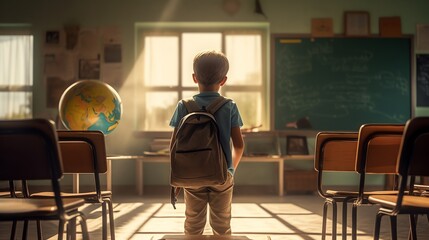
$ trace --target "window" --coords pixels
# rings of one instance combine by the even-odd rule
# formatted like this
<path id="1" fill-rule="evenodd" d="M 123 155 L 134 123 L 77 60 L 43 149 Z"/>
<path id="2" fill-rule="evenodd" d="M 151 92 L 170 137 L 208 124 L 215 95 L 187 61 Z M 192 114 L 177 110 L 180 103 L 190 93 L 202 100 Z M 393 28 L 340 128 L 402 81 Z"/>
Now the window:
<path id="1" fill-rule="evenodd" d="M 32 96 L 33 74 L 33 37 L 30 35 L 8 35 L 0 33 L 0 119 L 15 119 L 32 118 Z"/>
<path id="2" fill-rule="evenodd" d="M 135 96 L 137 107 L 136 127 L 138 131 L 170 131 L 169 122 L 177 103 L 179 99 L 190 97 L 198 93 L 197 85 L 193 82 L 192 77 L 193 70 L 192 65 L 195 54 L 203 50 L 215 50 L 224 52 L 229 59 L 230 67 L 227 84 L 221 88 L 221 94 L 234 100 L 237 104 L 245 124 L 244 128 L 249 128 L 262 125 L 262 130 L 268 130 L 267 91 L 268 87 L 266 66 L 267 26 L 231 26 L 215 27 L 202 23 L 197 26 L 164 26 L 137 25 L 137 77 L 136 92 Z"/>

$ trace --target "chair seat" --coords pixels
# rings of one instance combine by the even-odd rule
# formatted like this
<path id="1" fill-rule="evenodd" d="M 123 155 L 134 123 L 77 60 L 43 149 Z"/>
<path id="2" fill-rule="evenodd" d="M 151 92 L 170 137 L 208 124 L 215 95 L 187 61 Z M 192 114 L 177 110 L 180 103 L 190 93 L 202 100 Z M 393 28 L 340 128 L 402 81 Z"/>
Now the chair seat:
<path id="1" fill-rule="evenodd" d="M 61 192 L 61 197 L 64 198 L 79 198 L 92 199 L 97 197 L 97 193 L 94 191 L 92 192 L 70 193 L 65 192 Z M 31 197 L 34 198 L 50 198 L 54 197 L 54 196 L 53 192 L 40 192 L 32 194 L 31 193 Z M 101 196 L 102 198 L 106 197 L 110 197 L 112 196 L 112 192 L 110 191 L 101 191 Z"/>
<path id="2" fill-rule="evenodd" d="M 9 191 L 5 192 L 7 191 L 3 192 L 0 192 L 0 197 L 9 197 L 10 196 L 10 192 Z"/>
<path id="3" fill-rule="evenodd" d="M 415 190 L 428 191 L 429 191 L 429 185 L 427 185 L 415 184 L 414 187 Z"/>
<path id="4" fill-rule="evenodd" d="M 0 219 L 5 220 L 9 218 L 12 212 L 14 215 L 14 219 L 16 219 L 17 215 L 21 215 L 23 217 L 36 217 L 45 216 L 51 214 L 56 217 L 57 213 L 57 206 L 54 199 L 39 199 L 17 198 L 2 198 L 0 201 Z M 68 198 L 63 200 L 63 206 L 66 212 L 77 209 L 78 207 L 83 206 L 85 202 L 83 199 L 75 198 Z"/>
<path id="5" fill-rule="evenodd" d="M 420 211 L 425 210 L 429 212 L 429 198 L 425 197 L 417 196 L 404 195 L 401 210 L 401 212 L 409 212 Z M 376 196 L 371 196 L 369 197 L 369 201 L 373 203 L 378 204 L 382 207 L 386 207 L 391 209 L 395 208 L 397 200 L 397 195 L 380 195 Z"/>
<path id="6" fill-rule="evenodd" d="M 9 191 L 4 191 L 0 192 L 0 197 L 11 197 L 11 195 Z M 16 191 L 15 193 L 17 197 L 23 197 L 23 195 L 21 191 Z"/>
<path id="7" fill-rule="evenodd" d="M 359 193 L 355 191 L 343 191 L 331 190 L 327 190 L 326 192 L 327 194 L 332 196 L 333 197 L 348 197 L 352 196 L 358 197 Z M 388 190 L 385 190 L 381 191 L 370 191 L 364 192 L 364 197 L 368 198 L 371 195 L 393 195 L 398 193 L 398 191 Z"/>

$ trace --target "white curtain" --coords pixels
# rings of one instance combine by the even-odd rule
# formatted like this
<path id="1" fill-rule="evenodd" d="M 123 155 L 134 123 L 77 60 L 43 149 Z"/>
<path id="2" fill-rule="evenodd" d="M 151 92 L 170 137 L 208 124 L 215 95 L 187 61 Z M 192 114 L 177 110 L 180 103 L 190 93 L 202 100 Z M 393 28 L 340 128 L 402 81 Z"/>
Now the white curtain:
<path id="1" fill-rule="evenodd" d="M 29 35 L 0 35 L 0 119 L 6 119 L 29 118 L 32 114 L 32 96 L 33 74 L 33 37 Z"/>

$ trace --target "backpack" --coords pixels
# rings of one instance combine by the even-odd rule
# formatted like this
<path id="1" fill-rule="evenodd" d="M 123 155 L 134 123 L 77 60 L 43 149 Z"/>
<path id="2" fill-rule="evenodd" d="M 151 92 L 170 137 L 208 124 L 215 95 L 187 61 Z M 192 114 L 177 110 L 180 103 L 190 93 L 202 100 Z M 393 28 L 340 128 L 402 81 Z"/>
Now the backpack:
<path id="1" fill-rule="evenodd" d="M 170 153 L 170 162 L 171 166 L 170 177 L 170 184 L 172 187 L 171 194 L 173 207 L 181 187 L 200 187 L 223 184 L 227 178 L 227 164 L 225 154 L 220 143 L 218 126 L 214 116 L 215 112 L 230 100 L 221 96 L 207 107 L 200 108 L 192 98 L 182 100 L 188 112 L 180 121 L 175 134 L 175 139 L 171 146 Z"/>

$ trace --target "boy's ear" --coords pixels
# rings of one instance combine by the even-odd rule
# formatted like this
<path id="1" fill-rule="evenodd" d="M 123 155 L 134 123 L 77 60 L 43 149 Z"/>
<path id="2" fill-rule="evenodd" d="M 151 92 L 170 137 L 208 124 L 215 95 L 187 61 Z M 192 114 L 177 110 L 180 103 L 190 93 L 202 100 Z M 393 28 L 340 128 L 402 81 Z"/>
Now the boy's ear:
<path id="1" fill-rule="evenodd" d="M 227 79 L 227 76 L 225 76 L 220 82 L 220 86 L 222 86 L 226 83 Z"/>
<path id="2" fill-rule="evenodd" d="M 198 79 L 197 79 L 195 74 L 193 72 L 192 76 L 194 83 L 198 83 Z"/>

